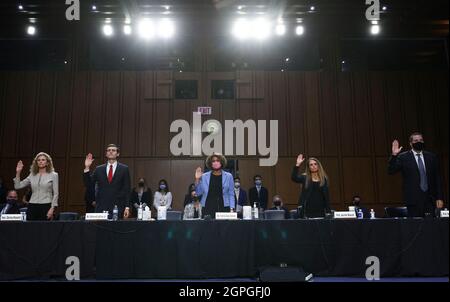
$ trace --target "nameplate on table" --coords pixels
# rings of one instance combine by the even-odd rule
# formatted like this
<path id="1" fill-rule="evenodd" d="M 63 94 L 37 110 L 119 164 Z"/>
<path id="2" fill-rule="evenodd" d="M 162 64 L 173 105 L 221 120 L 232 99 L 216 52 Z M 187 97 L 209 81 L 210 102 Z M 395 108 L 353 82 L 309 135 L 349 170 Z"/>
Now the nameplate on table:
<path id="1" fill-rule="evenodd" d="M 108 213 L 86 213 L 85 218 L 85 220 L 108 220 Z"/>
<path id="2" fill-rule="evenodd" d="M 216 220 L 237 220 L 237 212 L 216 212 L 215 217 Z"/>
<path id="3" fill-rule="evenodd" d="M 443 218 L 449 218 L 449 211 L 447 210 L 441 210 L 440 213 L 440 217 Z"/>
<path id="4" fill-rule="evenodd" d="M 356 215 L 355 211 L 335 211 L 334 214 L 334 218 L 337 219 L 350 219 L 357 218 Z"/>
<path id="5" fill-rule="evenodd" d="M 0 218 L 1 221 L 22 221 L 23 219 L 22 214 L 2 214 Z"/>

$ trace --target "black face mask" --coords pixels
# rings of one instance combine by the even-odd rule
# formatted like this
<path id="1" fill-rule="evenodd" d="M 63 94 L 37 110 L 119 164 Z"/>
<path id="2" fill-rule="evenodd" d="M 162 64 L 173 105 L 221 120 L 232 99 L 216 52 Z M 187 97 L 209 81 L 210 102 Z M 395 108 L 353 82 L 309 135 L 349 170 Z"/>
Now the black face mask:
<path id="1" fill-rule="evenodd" d="M 413 149 L 418 151 L 422 151 L 423 150 L 425 146 L 424 142 L 416 142 L 412 144 Z"/>
<path id="2" fill-rule="evenodd" d="M 16 203 L 18 201 L 15 199 L 7 199 L 6 201 L 7 203 L 12 205 Z"/>
<path id="3" fill-rule="evenodd" d="M 354 200 L 353 202 L 354 206 L 359 206 L 360 202 L 359 200 Z"/>
<path id="4" fill-rule="evenodd" d="M 281 201 L 277 200 L 273 202 L 275 204 L 273 205 L 277 207 L 281 206 Z"/>
<path id="5" fill-rule="evenodd" d="M 138 185 L 140 187 L 144 187 L 144 182 L 139 182 Z"/>

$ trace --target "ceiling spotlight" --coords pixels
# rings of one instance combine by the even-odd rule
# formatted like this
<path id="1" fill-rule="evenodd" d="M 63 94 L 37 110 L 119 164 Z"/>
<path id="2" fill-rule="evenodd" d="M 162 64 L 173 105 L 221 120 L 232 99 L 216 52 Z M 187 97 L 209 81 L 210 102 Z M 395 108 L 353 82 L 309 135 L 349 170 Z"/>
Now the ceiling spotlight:
<path id="1" fill-rule="evenodd" d="M 341 60 L 343 61 L 340 63 L 345 64 L 345 60 Z"/>
<path id="2" fill-rule="evenodd" d="M 376 35 L 379 34 L 380 30 L 380 26 L 378 25 L 372 25 L 370 29 L 370 31 L 372 35 Z"/>
<path id="3" fill-rule="evenodd" d="M 315 11 L 315 6 L 311 6 L 310 9 L 310 11 Z"/>
<path id="4" fill-rule="evenodd" d="M 23 6 L 19 4 L 18 7 L 19 10 L 23 10 Z"/>
<path id="5" fill-rule="evenodd" d="M 105 24 L 103 27 L 103 32 L 105 36 L 112 36 L 113 34 L 113 27 L 109 24 Z"/>
<path id="6" fill-rule="evenodd" d="M 296 35 L 298 35 L 299 36 L 304 34 L 304 27 L 302 25 L 298 25 L 295 30 Z"/>
<path id="7" fill-rule="evenodd" d="M 165 6 L 164 6 L 166 10 L 169 10 L 170 8 L 171 7 L 167 5 Z"/>
<path id="8" fill-rule="evenodd" d="M 376 25 L 378 24 L 378 21 L 377 20 L 373 20 L 372 19 L 371 24 Z"/>
<path id="9" fill-rule="evenodd" d="M 98 10 L 97 9 L 96 5 L 92 5 L 92 10 L 94 11 Z"/>
<path id="10" fill-rule="evenodd" d="M 32 25 L 29 25 L 27 28 L 27 34 L 33 36 L 31 35 L 35 35 L 36 31 L 36 27 Z"/>
<path id="11" fill-rule="evenodd" d="M 242 6 L 241 5 L 236 8 L 239 10 L 240 10 L 244 7 Z"/>
<path id="12" fill-rule="evenodd" d="M 171 38 L 174 34 L 175 30 L 174 25 L 172 21 L 168 19 L 163 19 L 158 22 L 157 30 L 158 28 L 158 35 L 162 38 Z"/>
<path id="13" fill-rule="evenodd" d="M 123 31 L 125 35 L 130 35 L 132 33 L 132 29 L 130 25 L 126 24 L 125 26 L 124 24 Z"/>
<path id="14" fill-rule="evenodd" d="M 286 26 L 283 24 L 278 24 L 275 29 L 276 34 L 282 36 L 280 35 L 284 35 L 286 31 Z"/>
<path id="15" fill-rule="evenodd" d="M 254 21 L 253 20 L 252 33 L 255 38 L 259 40 L 263 40 L 267 38 L 270 34 L 270 30 L 271 24 L 266 20 L 262 18 L 259 18 Z"/>
<path id="16" fill-rule="evenodd" d="M 286 60 L 284 61 L 289 62 L 290 58 L 288 57 L 284 59 Z"/>
<path id="17" fill-rule="evenodd" d="M 64 60 L 64 64 L 67 64 L 69 62 L 65 61 Z"/>
<path id="18" fill-rule="evenodd" d="M 139 23 L 138 28 L 138 32 L 141 37 L 145 39 L 149 39 L 153 38 L 155 34 L 155 30 L 154 23 L 149 19 L 144 19 Z"/>
<path id="19" fill-rule="evenodd" d="M 382 8 L 383 11 L 386 11 L 387 9 L 386 5 L 385 7 L 384 5 Z"/>
<path id="20" fill-rule="evenodd" d="M 238 19 L 234 24 L 232 29 L 232 33 L 236 38 L 241 39 L 247 39 L 250 33 L 250 25 L 248 21 L 244 19 Z"/>

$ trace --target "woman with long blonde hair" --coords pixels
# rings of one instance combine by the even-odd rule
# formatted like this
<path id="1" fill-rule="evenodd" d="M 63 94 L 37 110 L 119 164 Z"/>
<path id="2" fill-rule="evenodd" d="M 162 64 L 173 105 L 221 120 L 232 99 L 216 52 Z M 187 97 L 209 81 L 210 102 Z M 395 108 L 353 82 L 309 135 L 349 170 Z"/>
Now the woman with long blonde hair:
<path id="1" fill-rule="evenodd" d="M 30 168 L 30 173 L 27 178 L 21 181 L 20 176 L 24 166 L 21 160 L 18 163 L 16 169 L 16 176 L 14 179 L 14 186 L 16 190 L 29 186 L 31 187 L 32 194 L 27 207 L 27 220 L 51 220 L 54 218 L 55 210 L 58 205 L 59 188 L 58 183 L 58 175 L 54 170 L 53 161 L 49 154 L 40 151 L 35 157 Z"/>
<path id="2" fill-rule="evenodd" d="M 299 154 L 297 158 L 296 164 L 293 168 L 291 178 L 294 182 L 302 184 L 302 189 L 299 200 L 299 206 L 301 210 L 300 216 L 305 218 L 324 217 L 326 213 L 330 213 L 330 205 L 328 183 L 328 177 L 321 163 L 317 158 L 311 157 L 307 160 L 307 165 L 305 172 L 299 175 L 299 169 L 301 165 L 305 160 L 303 154 Z"/>

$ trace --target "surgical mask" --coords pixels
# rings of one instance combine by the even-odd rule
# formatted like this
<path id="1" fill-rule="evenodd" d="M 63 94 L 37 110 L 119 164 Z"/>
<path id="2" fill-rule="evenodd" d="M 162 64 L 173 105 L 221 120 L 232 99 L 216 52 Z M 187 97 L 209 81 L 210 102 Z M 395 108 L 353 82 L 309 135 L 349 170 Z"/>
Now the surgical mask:
<path id="1" fill-rule="evenodd" d="M 240 183 L 239 182 L 235 182 L 235 184 L 234 182 L 235 188 L 239 188 L 240 187 Z"/>
<path id="2" fill-rule="evenodd" d="M 13 204 L 17 202 L 17 200 L 15 199 L 8 199 L 5 201 L 9 204 Z"/>
<path id="3" fill-rule="evenodd" d="M 158 187 L 162 190 L 165 190 L 166 189 L 166 185 L 162 184 Z"/>
<path id="4" fill-rule="evenodd" d="M 217 161 L 216 161 L 212 163 L 212 168 L 215 170 L 219 170 L 221 167 L 221 163 Z"/>
<path id="5" fill-rule="evenodd" d="M 412 144 L 413 149 L 418 151 L 422 151 L 423 150 L 425 146 L 424 142 L 416 142 Z"/>
<path id="6" fill-rule="evenodd" d="M 255 183 L 258 187 L 259 186 L 262 184 L 262 181 L 260 180 L 256 180 Z"/>
<path id="7" fill-rule="evenodd" d="M 276 200 L 272 203 L 274 203 L 274 206 L 278 207 L 281 206 L 281 201 L 280 200 Z"/>

